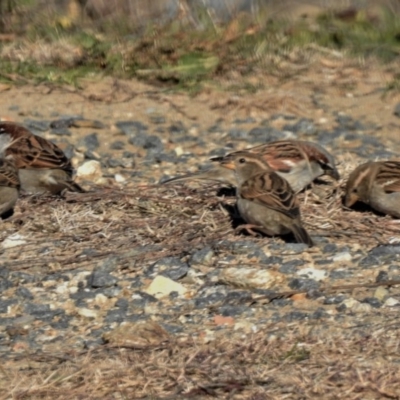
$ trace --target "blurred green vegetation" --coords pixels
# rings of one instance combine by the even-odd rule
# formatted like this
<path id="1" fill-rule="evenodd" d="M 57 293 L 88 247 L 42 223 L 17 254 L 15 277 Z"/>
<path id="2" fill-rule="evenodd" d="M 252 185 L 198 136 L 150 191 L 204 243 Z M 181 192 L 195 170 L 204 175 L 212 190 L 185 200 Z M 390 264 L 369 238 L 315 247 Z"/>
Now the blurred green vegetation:
<path id="1" fill-rule="evenodd" d="M 35 0 L 0 0 L 1 37 L 0 46 L 0 79 L 4 81 L 23 82 L 30 81 L 39 82 L 46 81 L 79 85 L 79 79 L 86 76 L 96 74 L 128 78 L 134 77 L 159 85 L 196 91 L 201 89 L 203 83 L 230 76 L 232 72 L 243 77 L 262 71 L 282 77 L 290 76 L 290 69 L 284 69 L 289 64 L 306 66 L 316 48 L 364 59 L 372 57 L 386 63 L 400 60 L 400 16 L 383 7 L 372 14 L 362 10 L 349 9 L 339 12 L 324 12 L 314 18 L 292 20 L 272 18 L 267 12 L 260 11 L 256 16 L 241 14 L 225 25 L 216 24 L 211 18 L 209 11 L 200 9 L 197 15 L 200 29 L 178 20 L 161 27 L 151 24 L 139 33 L 130 24 L 128 18 L 120 18 L 117 23 L 106 18 L 102 21 L 94 21 L 82 15 L 59 14 L 46 8 L 35 8 Z M 246 82 L 249 92 L 258 89 Z M 392 86 L 397 89 L 399 85 L 397 81 Z"/>

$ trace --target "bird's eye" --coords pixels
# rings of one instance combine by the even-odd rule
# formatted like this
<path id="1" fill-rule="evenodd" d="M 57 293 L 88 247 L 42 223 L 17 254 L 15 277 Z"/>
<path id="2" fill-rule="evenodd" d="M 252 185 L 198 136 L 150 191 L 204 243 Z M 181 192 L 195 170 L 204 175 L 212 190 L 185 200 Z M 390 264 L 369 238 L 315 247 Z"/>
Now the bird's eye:
<path id="1" fill-rule="evenodd" d="M 240 160 L 239 158 L 239 163 L 243 164 L 244 163 L 246 162 L 245 158 L 241 158 Z"/>
<path id="2" fill-rule="evenodd" d="M 357 193 L 358 192 L 358 188 L 356 187 L 355 186 L 352 190 L 353 193 Z"/>

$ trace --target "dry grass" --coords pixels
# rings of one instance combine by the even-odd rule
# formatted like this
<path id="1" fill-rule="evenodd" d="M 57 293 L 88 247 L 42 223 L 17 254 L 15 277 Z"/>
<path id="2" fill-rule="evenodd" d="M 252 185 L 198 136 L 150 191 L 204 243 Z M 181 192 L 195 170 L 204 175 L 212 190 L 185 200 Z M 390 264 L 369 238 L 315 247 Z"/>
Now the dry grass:
<path id="1" fill-rule="evenodd" d="M 257 333 L 238 340 L 220 337 L 205 345 L 202 340 L 189 338 L 178 340 L 173 338 L 159 347 L 121 349 L 105 346 L 92 351 L 76 352 L 72 350 L 52 354 L 16 355 L 3 361 L 0 376 L 1 399 L 87 399 L 113 398 L 118 399 L 154 399 L 158 398 L 179 399 L 188 398 L 255 399 L 376 399 L 381 398 L 398 399 L 400 394 L 398 386 L 400 333 L 398 317 L 387 321 L 384 328 L 377 322 L 362 326 L 352 326 L 344 328 L 333 322 L 330 328 L 332 332 L 327 339 L 326 333 L 306 324 L 285 327 L 269 326 Z"/>
<path id="2" fill-rule="evenodd" d="M 400 329 L 398 316 L 385 309 L 369 316 L 360 316 L 359 323 L 353 325 L 345 324 L 340 319 L 317 325 L 307 321 L 264 325 L 260 331 L 240 338 L 224 330 L 208 343 L 201 333 L 207 328 L 200 325 L 197 337 L 176 336 L 156 346 L 118 348 L 109 343 L 94 350 L 80 351 L 60 346 L 58 352 L 14 352 L 4 357 L 0 371 L 0 399 L 87 399 L 182 398 L 261 399 L 376 399 L 381 398 L 400 399 L 398 390 Z M 140 272 L 144 266 L 166 256 L 184 256 L 197 247 L 208 245 L 217 248 L 221 240 L 243 240 L 243 236 L 234 236 L 229 211 L 235 198 L 215 197 L 215 191 L 206 186 L 196 188 L 177 186 L 151 186 L 122 190 L 111 188 L 98 189 L 84 195 L 68 194 L 65 199 L 28 197 L 21 200 L 12 221 L 5 221 L 0 240 L 18 232 L 27 241 L 22 250 L 18 247 L 3 250 L 3 267 L 16 271 L 23 270 L 49 272 L 60 270 L 65 272 L 76 269 L 90 270 L 100 261 L 111 255 L 118 257 L 118 269 L 125 274 Z M 391 240 L 392 235 L 398 235 L 400 227 L 388 218 L 369 213 L 344 210 L 341 205 L 343 181 L 335 185 L 318 185 L 300 196 L 305 225 L 312 235 L 324 235 L 336 243 L 359 243 L 367 248 Z M 248 238 L 259 243 L 282 239 Z M 352 164 L 342 163 L 347 167 L 341 171 L 346 176 Z"/>

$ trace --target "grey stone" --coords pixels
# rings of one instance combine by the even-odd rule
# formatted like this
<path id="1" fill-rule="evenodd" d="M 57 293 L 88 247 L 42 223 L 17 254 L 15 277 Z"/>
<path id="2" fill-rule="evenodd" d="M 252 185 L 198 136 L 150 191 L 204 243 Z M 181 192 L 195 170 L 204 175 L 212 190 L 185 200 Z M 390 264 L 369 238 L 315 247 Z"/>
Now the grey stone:
<path id="1" fill-rule="evenodd" d="M 110 148 L 112 150 L 123 150 L 125 147 L 125 142 L 118 140 L 111 143 Z M 131 152 L 130 154 L 132 154 Z"/>
<path id="2" fill-rule="evenodd" d="M 21 286 L 17 288 L 15 293 L 16 295 L 21 297 L 25 299 L 32 300 L 34 297 L 30 290 L 27 288 L 23 286 Z"/>
<path id="3" fill-rule="evenodd" d="M 80 141 L 82 145 L 86 147 L 87 150 L 92 151 L 96 150 L 100 145 L 98 134 L 94 132 L 94 133 L 89 134 L 82 138 L 82 140 Z"/>
<path id="4" fill-rule="evenodd" d="M 119 308 L 120 309 L 115 309 L 109 310 L 104 320 L 105 323 L 113 323 L 115 322 L 120 323 L 124 321 L 126 317 L 127 310 Z"/>
<path id="5" fill-rule="evenodd" d="M 118 281 L 118 279 L 106 272 L 100 269 L 97 269 L 92 272 L 92 274 L 88 276 L 87 280 L 88 286 L 92 287 L 93 288 L 102 288 L 114 286 Z"/>
<path id="6" fill-rule="evenodd" d="M 382 305 L 381 301 L 378 299 L 374 297 L 367 297 L 365 298 L 360 302 L 369 304 L 374 308 L 380 308 Z"/>
<path id="7" fill-rule="evenodd" d="M 202 249 L 197 251 L 193 253 L 190 259 L 190 264 L 196 264 L 209 265 L 212 261 L 213 255 L 214 257 L 214 252 L 211 247 L 207 246 Z"/>
<path id="8" fill-rule="evenodd" d="M 346 298 L 346 296 L 342 294 L 337 294 L 339 295 L 334 295 L 326 297 L 324 300 L 323 304 L 329 305 L 334 304 L 339 304 L 343 302 Z"/>
<path id="9" fill-rule="evenodd" d="M 290 281 L 288 285 L 291 289 L 296 290 L 307 291 L 313 289 L 319 289 L 319 283 L 312 279 L 295 278 Z"/>
<path id="10" fill-rule="evenodd" d="M 173 280 L 178 280 L 182 278 L 186 275 L 189 270 L 189 265 L 186 263 L 175 257 L 166 257 L 159 260 L 150 266 L 146 271 L 146 276 L 153 277 L 159 274 L 167 277 Z"/>
<path id="11" fill-rule="evenodd" d="M 390 280 L 389 275 L 387 271 L 379 271 L 379 272 L 375 280 L 375 282 L 384 282 Z"/>
<path id="12" fill-rule="evenodd" d="M 185 133 L 186 131 L 186 129 L 183 123 L 179 121 L 180 122 L 176 122 L 170 126 L 169 127 L 168 129 L 169 133 L 174 134 L 178 134 Z"/>
<path id="13" fill-rule="evenodd" d="M 8 311 L 8 307 L 10 306 L 18 303 L 18 300 L 16 299 L 6 299 L 4 300 L 0 299 L 0 314 L 7 313 Z"/>
<path id="14" fill-rule="evenodd" d="M 24 121 L 24 125 L 30 130 L 35 133 L 35 132 L 39 131 L 40 132 L 45 132 L 49 130 L 50 128 L 50 123 L 49 121 L 39 120 L 25 119 Z"/>
<path id="15" fill-rule="evenodd" d="M 0 282 L 0 294 L 10 288 L 14 286 L 13 282 L 9 280 L 5 279 L 1 279 Z"/>
<path id="16" fill-rule="evenodd" d="M 287 274 L 292 274 L 296 272 L 297 271 L 297 267 L 304 265 L 304 261 L 302 260 L 291 260 L 281 265 L 279 269 L 279 272 Z"/>
<path id="17" fill-rule="evenodd" d="M 147 131 L 148 127 L 139 121 L 121 121 L 116 123 L 117 128 L 123 133 L 128 136 L 135 136 L 146 131 Z"/>

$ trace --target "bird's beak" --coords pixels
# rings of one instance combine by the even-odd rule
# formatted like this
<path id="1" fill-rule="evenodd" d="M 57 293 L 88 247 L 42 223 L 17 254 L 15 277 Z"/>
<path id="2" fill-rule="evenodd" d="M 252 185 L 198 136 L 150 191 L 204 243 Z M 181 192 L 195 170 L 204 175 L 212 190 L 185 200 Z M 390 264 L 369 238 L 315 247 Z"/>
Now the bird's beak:
<path id="1" fill-rule="evenodd" d="M 235 170 L 235 166 L 234 162 L 230 159 L 223 159 L 220 163 L 221 166 L 228 169 L 233 170 Z"/>
<path id="2" fill-rule="evenodd" d="M 333 179 L 338 180 L 340 179 L 340 175 L 336 168 L 332 167 L 334 168 L 325 170 L 325 174 L 332 177 Z"/>
<path id="3" fill-rule="evenodd" d="M 344 199 L 344 205 L 349 208 L 353 206 L 358 200 L 358 196 L 352 193 L 348 194 L 347 194 Z"/>

